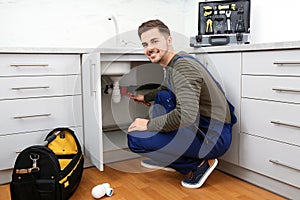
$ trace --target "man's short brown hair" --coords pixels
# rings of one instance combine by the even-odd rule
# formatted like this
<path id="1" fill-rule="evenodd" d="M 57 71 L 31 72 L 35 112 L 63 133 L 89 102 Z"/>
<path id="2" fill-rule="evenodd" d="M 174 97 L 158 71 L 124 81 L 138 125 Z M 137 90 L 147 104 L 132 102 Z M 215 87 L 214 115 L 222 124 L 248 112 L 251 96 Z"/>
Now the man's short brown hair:
<path id="1" fill-rule="evenodd" d="M 141 34 L 145 32 L 154 28 L 158 28 L 160 32 L 167 35 L 168 36 L 170 36 L 170 31 L 168 27 L 161 21 L 157 19 L 155 20 L 150 20 L 141 24 L 138 29 L 138 34 L 141 39 Z"/>

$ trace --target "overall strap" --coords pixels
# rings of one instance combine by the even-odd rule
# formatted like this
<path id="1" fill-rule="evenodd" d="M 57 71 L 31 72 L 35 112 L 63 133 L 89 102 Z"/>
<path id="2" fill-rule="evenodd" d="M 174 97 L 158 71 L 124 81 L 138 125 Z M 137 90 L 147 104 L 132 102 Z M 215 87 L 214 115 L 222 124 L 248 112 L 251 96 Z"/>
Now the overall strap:
<path id="1" fill-rule="evenodd" d="M 174 59 L 174 63 L 175 62 L 180 59 L 189 58 L 194 60 L 207 72 L 214 81 L 218 87 L 222 92 L 225 96 L 226 98 L 225 91 L 224 93 L 223 89 L 219 83 L 213 76 L 210 72 L 205 66 L 204 64 L 199 61 L 199 60 L 192 56 L 188 55 L 181 56 L 181 55 L 179 56 L 178 57 Z"/>
<path id="2" fill-rule="evenodd" d="M 205 66 L 204 64 L 199 61 L 199 60 L 194 57 L 190 55 L 185 55 L 183 56 L 179 55 L 178 57 L 174 59 L 174 63 L 175 62 L 180 59 L 189 58 L 195 60 L 209 75 L 216 84 L 221 91 L 224 95 L 229 106 L 230 111 L 231 115 L 231 120 L 232 124 L 236 123 L 237 121 L 237 119 L 235 115 L 234 114 L 234 107 L 231 103 L 227 98 L 225 93 L 223 89 L 219 83 L 213 76 L 210 72 Z"/>

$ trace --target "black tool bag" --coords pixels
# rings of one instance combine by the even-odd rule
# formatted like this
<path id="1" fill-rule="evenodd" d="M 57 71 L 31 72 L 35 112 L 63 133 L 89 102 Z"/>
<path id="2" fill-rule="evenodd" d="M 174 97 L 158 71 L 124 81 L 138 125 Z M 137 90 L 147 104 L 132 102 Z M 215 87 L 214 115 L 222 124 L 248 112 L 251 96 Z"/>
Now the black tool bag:
<path id="1" fill-rule="evenodd" d="M 219 45 L 234 44 L 243 44 L 250 43 L 250 0 L 224 0 L 220 1 L 214 0 L 216 1 L 211 1 L 199 2 L 198 15 L 198 35 L 190 38 L 190 46 L 194 47 L 209 46 Z"/>
<path id="2" fill-rule="evenodd" d="M 12 200 L 64 200 L 69 198 L 75 191 L 78 186 L 82 176 L 83 170 L 83 157 L 80 145 L 73 131 L 67 128 L 56 128 L 47 135 L 44 145 L 37 145 L 31 146 L 22 151 L 17 158 L 15 164 L 12 176 L 12 181 L 10 185 L 11 197 Z"/>

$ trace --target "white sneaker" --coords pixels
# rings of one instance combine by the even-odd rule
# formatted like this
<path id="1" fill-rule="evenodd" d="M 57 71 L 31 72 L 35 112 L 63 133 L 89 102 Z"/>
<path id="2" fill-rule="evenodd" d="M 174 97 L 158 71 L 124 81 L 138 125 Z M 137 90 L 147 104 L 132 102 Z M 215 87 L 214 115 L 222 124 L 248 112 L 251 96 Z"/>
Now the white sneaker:
<path id="1" fill-rule="evenodd" d="M 149 169 L 157 169 L 173 172 L 177 171 L 173 169 L 169 167 L 168 167 L 162 163 L 160 163 L 156 161 L 149 159 L 145 160 L 142 160 L 141 163 L 142 166 Z"/>

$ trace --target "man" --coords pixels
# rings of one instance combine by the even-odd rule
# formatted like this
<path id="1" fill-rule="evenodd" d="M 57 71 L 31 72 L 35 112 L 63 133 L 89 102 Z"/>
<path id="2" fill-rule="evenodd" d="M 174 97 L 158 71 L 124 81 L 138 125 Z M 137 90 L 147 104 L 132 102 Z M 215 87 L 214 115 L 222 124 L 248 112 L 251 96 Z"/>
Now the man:
<path id="1" fill-rule="evenodd" d="M 151 159 L 141 161 L 142 166 L 154 169 L 175 170 L 188 176 L 181 181 L 182 186 L 189 188 L 198 188 L 202 186 L 205 181 L 217 165 L 218 161 L 217 158 L 224 154 L 228 149 L 230 145 L 232 137 L 232 126 L 237 121 L 233 113 L 234 108 L 227 100 L 220 86 L 198 60 L 184 52 L 175 53 L 172 44 L 172 39 L 170 31 L 166 25 L 159 20 L 151 20 L 144 23 L 139 27 L 138 32 L 146 56 L 152 63 L 156 63 L 162 66 L 164 71 L 164 80 L 161 87 L 144 95 L 139 94 L 131 98 L 137 101 L 154 101 L 151 119 L 146 119 L 138 118 L 128 127 L 128 147 L 134 152 Z M 207 161 L 212 159 L 212 164 Z"/>

